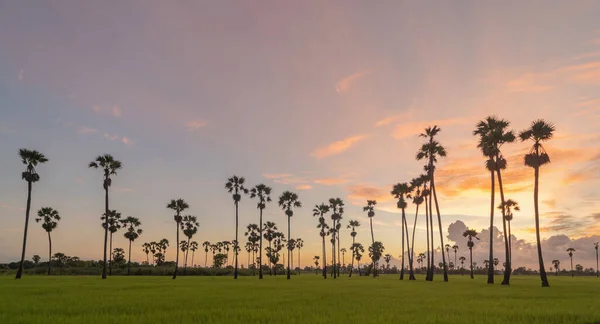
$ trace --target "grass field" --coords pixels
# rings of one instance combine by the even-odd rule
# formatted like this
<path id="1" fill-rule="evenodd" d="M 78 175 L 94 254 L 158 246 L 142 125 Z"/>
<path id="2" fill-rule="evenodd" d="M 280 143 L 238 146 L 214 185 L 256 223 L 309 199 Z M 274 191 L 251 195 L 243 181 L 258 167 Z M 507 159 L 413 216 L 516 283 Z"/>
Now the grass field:
<path id="1" fill-rule="evenodd" d="M 600 280 L 593 277 L 550 277 L 551 288 L 541 288 L 538 276 L 515 276 L 511 286 L 487 285 L 484 276 L 471 280 L 466 276 L 451 276 L 449 284 L 441 281 L 425 282 L 421 276 L 415 281 L 399 281 L 396 275 L 383 275 L 379 278 L 359 277 L 324 280 L 317 275 L 300 275 L 288 281 L 284 276 L 268 277 L 261 281 L 254 277 L 242 277 L 236 281 L 229 277 L 180 277 L 174 281 L 168 277 L 112 277 L 104 281 L 97 277 L 59 276 L 55 277 L 29 276 L 17 281 L 7 276 L 0 277 L 0 323 L 403 323 L 411 321 L 425 323 L 600 323 Z"/>

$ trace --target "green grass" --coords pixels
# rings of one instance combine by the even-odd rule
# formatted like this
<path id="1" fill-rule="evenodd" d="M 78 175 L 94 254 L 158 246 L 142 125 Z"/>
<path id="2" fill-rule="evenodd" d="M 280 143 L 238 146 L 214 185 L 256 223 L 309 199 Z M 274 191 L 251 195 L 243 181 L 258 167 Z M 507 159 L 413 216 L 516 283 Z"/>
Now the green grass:
<path id="1" fill-rule="evenodd" d="M 174 280 L 168 277 L 112 277 L 103 281 L 99 277 L 29 276 L 18 281 L 6 276 L 0 276 L 0 323 L 405 323 L 409 321 L 426 323 L 600 323 L 600 280 L 593 277 L 550 277 L 551 288 L 541 288 L 539 276 L 513 276 L 512 286 L 487 285 L 484 276 L 471 280 L 466 276 L 451 276 L 449 283 L 443 283 L 438 275 L 435 282 L 425 282 L 420 275 L 417 281 L 399 281 L 396 275 L 383 275 L 379 278 L 359 277 L 324 280 L 318 276 L 305 274 L 288 281 L 283 276 L 267 277 L 261 281 L 254 277 L 242 277 L 236 281 L 229 277 L 180 277 Z"/>

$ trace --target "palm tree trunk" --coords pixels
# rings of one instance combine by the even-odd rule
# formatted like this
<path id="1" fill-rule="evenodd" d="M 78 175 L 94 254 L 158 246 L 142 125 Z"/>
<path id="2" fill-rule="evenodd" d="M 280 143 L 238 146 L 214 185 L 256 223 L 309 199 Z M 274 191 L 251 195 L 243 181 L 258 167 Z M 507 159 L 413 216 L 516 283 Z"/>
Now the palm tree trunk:
<path id="1" fill-rule="evenodd" d="M 192 261 L 191 259 L 192 263 L 191 261 L 192 267 L 194 267 L 194 257 L 195 251 L 191 251 L 193 252 L 192 255 Z"/>
<path id="2" fill-rule="evenodd" d="M 332 233 L 332 268 L 333 270 L 332 275 L 335 280 L 337 278 L 336 263 L 336 225 L 335 220 L 333 220 L 332 227 L 333 232 Z"/>
<path id="3" fill-rule="evenodd" d="M 207 267 L 207 263 L 208 251 L 205 250 L 205 269 Z"/>
<path id="4" fill-rule="evenodd" d="M 493 225 L 495 205 L 494 203 L 495 193 L 495 176 L 493 171 L 491 171 L 491 199 L 490 222 L 489 233 L 490 237 L 489 246 L 489 257 L 490 263 L 488 266 L 488 275 L 487 284 L 494 284 L 494 278 L 493 255 L 493 237 L 494 239 L 493 230 Z"/>
<path id="5" fill-rule="evenodd" d="M 472 257 L 472 248 L 469 248 L 470 252 L 470 275 L 471 279 L 474 279 L 473 262 Z"/>
<path id="6" fill-rule="evenodd" d="M 49 247 L 49 252 L 48 267 L 48 271 L 47 275 L 50 275 L 51 271 L 51 257 L 52 245 L 50 232 L 48 230 L 47 235 L 48 233 Z"/>
<path id="7" fill-rule="evenodd" d="M 106 176 L 104 181 L 105 183 L 105 230 L 104 243 L 103 262 L 102 279 L 106 279 L 107 277 L 106 267 L 107 265 L 107 250 L 108 232 L 108 228 L 109 206 L 109 198 L 108 191 L 107 178 Z"/>
<path id="8" fill-rule="evenodd" d="M 24 231 L 22 250 L 22 252 L 20 264 L 15 279 L 20 279 L 22 275 L 23 271 L 23 265 L 25 258 L 26 246 L 28 230 L 29 216 L 30 212 L 31 200 L 32 182 L 28 180 L 28 195 L 26 209 L 26 217 Z"/>
<path id="9" fill-rule="evenodd" d="M 127 275 L 130 275 L 131 257 L 131 246 L 132 242 L 133 241 L 129 240 L 129 245 L 128 262 L 128 266 Z"/>
<path id="10" fill-rule="evenodd" d="M 188 237 L 187 244 L 187 249 L 185 253 L 184 262 L 184 275 L 186 275 L 187 271 L 187 262 L 189 253 L 189 249 L 190 237 Z"/>
<path id="11" fill-rule="evenodd" d="M 112 276 L 112 246 L 113 238 L 113 234 L 111 231 L 110 236 L 110 243 L 109 266 L 109 275 Z"/>
<path id="12" fill-rule="evenodd" d="M 596 251 L 597 267 L 597 276 L 598 278 L 600 274 L 599 273 L 598 267 L 599 263 L 598 250 L 596 247 Z"/>
<path id="13" fill-rule="evenodd" d="M 511 252 L 509 244 L 509 239 L 507 231 L 507 226 L 505 204 L 505 200 L 502 181 L 500 168 L 497 168 L 496 171 L 498 179 L 498 185 L 500 193 L 502 210 L 502 219 L 504 236 L 505 250 L 505 257 L 506 263 L 503 280 L 501 284 L 504 285 L 510 285 L 510 275 L 512 270 L 511 267 L 510 256 Z M 498 160 L 498 158 L 495 159 Z"/>
<path id="14" fill-rule="evenodd" d="M 534 205 L 535 217 L 536 235 L 536 239 L 538 255 L 540 270 L 540 275 L 542 283 L 542 287 L 549 287 L 549 285 L 544 265 L 541 246 L 540 230 L 539 223 L 539 209 L 538 202 L 539 180 L 539 167 L 536 166 L 534 176 L 535 181 L 534 186 Z M 536 156 L 539 160 L 539 149 L 536 144 Z"/>
<path id="15" fill-rule="evenodd" d="M 322 237 L 322 241 L 323 259 L 323 276 L 325 280 L 327 277 L 327 270 L 326 263 L 327 265 L 326 258 L 326 248 L 324 227 L 322 224 L 321 229 L 322 233 L 323 233 Z M 322 215 L 321 216 L 322 218 Z"/>
<path id="16" fill-rule="evenodd" d="M 458 267 L 457 262 L 457 252 L 458 251 L 454 250 L 455 256 L 454 269 L 456 269 Z"/>
<path id="17" fill-rule="evenodd" d="M 570 257 L 571 269 L 572 277 L 574 277 L 573 262 L 572 256 Z"/>
<path id="18" fill-rule="evenodd" d="M 291 224 L 290 216 L 288 216 L 288 232 L 287 234 L 288 238 L 287 247 L 288 251 L 287 256 L 287 278 L 289 281 L 290 277 L 290 255 L 291 253 L 289 240 L 291 239 L 291 235 L 290 226 L 291 228 L 290 222 Z"/>
<path id="19" fill-rule="evenodd" d="M 262 259 L 263 253 L 263 227 L 262 218 L 263 210 L 264 209 L 260 208 L 259 231 L 260 238 L 259 257 L 259 279 L 263 279 L 263 272 L 262 265 L 263 257 Z"/>
<path id="20" fill-rule="evenodd" d="M 355 257 L 354 248 L 355 240 L 355 236 L 353 236 L 352 239 L 352 251 L 351 265 L 349 273 L 349 278 L 351 278 L 353 270 L 354 261 Z M 352 231 L 354 232 L 354 228 Z"/>
<path id="21" fill-rule="evenodd" d="M 509 249 L 509 259 L 511 263 L 512 261 L 512 242 L 511 223 L 510 221 L 507 221 L 508 227 L 508 233 L 509 239 L 508 237 Z M 512 263 L 511 266 L 512 268 Z"/>
<path id="22" fill-rule="evenodd" d="M 237 279 L 238 277 L 238 253 L 234 246 L 234 250 L 233 253 L 235 253 L 235 264 L 234 275 L 234 279 Z M 239 224 L 238 219 L 238 204 L 237 200 L 235 204 L 236 210 L 236 231 L 235 238 L 236 242 L 240 242 L 238 240 L 238 228 Z M 236 193 L 237 195 L 237 190 Z"/>
<path id="23" fill-rule="evenodd" d="M 362 274 L 360 268 L 360 263 L 361 262 L 357 261 L 357 265 L 359 276 L 359 277 L 363 275 Z"/>
<path id="24" fill-rule="evenodd" d="M 411 246 L 409 243 L 408 227 L 405 215 L 405 210 L 403 207 L 403 220 L 404 226 L 406 230 L 406 236 L 407 252 L 409 268 L 409 280 L 416 280 L 415 275 L 414 277 L 413 259 L 410 252 L 411 250 Z"/>
<path id="25" fill-rule="evenodd" d="M 411 258 L 414 262 L 414 256 L 415 236 L 417 220 L 418 217 L 419 205 L 417 204 L 415 217 L 413 229 L 412 235 L 412 239 L 411 244 L 412 248 L 410 254 L 411 252 Z"/>
<path id="26" fill-rule="evenodd" d="M 430 245 L 429 226 L 429 212 L 428 197 L 426 196 L 424 201 L 425 207 L 426 230 L 427 249 L 426 256 L 427 261 L 426 268 L 426 280 L 429 281 L 430 279 L 430 267 L 431 249 Z"/>
<path id="27" fill-rule="evenodd" d="M 298 274 L 299 276 L 301 271 L 300 258 L 300 250 L 301 250 L 299 246 L 298 248 L 298 267 L 299 269 Z"/>
<path id="28" fill-rule="evenodd" d="M 372 239 L 372 247 L 374 247 L 374 235 L 373 228 L 372 217 L 369 218 L 370 222 L 370 227 Z M 374 278 L 376 276 L 375 271 L 375 263 L 376 262 L 372 261 L 372 266 L 373 274 Z"/>
<path id="29" fill-rule="evenodd" d="M 401 235 L 402 239 L 401 248 L 402 253 L 401 254 L 401 261 L 400 278 L 398 279 L 403 280 L 404 278 L 404 273 L 405 259 L 404 257 L 405 247 L 404 243 L 405 237 L 404 225 L 405 217 L 404 207 L 402 210 L 402 223 L 401 228 L 402 226 Z"/>
<path id="30" fill-rule="evenodd" d="M 179 253 L 179 248 L 176 244 L 176 260 L 175 269 L 172 279 L 176 279 L 178 267 Z M 176 243 L 177 245 L 179 241 L 179 224 L 180 223 L 176 222 Z M 177 212 L 177 217 L 179 220 L 179 212 Z"/>
<path id="31" fill-rule="evenodd" d="M 340 270 L 341 266 L 339 260 L 340 262 L 340 251 L 341 245 L 340 241 L 339 230 L 337 229 L 336 228 L 337 246 L 338 251 L 337 258 L 337 262 L 336 266 L 337 270 L 337 277 L 340 277 Z M 338 219 L 338 223 L 339 225 L 339 221 Z"/>

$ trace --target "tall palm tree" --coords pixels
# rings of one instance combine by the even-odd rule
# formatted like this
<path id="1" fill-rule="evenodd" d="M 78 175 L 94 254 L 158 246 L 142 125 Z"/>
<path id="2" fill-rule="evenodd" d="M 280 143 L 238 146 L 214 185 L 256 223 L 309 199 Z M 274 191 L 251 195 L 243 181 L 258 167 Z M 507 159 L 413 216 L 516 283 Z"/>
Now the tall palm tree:
<path id="1" fill-rule="evenodd" d="M 180 225 L 183 219 L 181 213 L 185 210 L 189 208 L 189 204 L 180 198 L 178 199 L 173 199 L 167 204 L 167 208 L 175 211 L 174 220 L 176 223 L 176 243 L 180 242 L 179 241 L 179 233 Z M 178 269 L 179 261 L 179 247 L 176 250 L 176 257 L 175 270 L 172 279 L 176 279 Z"/>
<path id="2" fill-rule="evenodd" d="M 52 246 L 51 233 L 57 226 L 61 218 L 57 210 L 55 210 L 49 207 L 42 207 L 38 212 L 38 217 L 34 220 L 37 222 L 42 222 L 42 228 L 47 232 L 49 244 L 49 259 L 51 261 L 52 251 Z M 48 264 L 48 270 L 47 274 L 50 275 L 51 267 L 51 263 L 49 260 Z"/>
<path id="3" fill-rule="evenodd" d="M 124 237 L 129 240 L 128 264 L 127 274 L 130 275 L 131 259 L 131 246 L 133 241 L 134 241 L 142 234 L 143 230 L 139 228 L 141 225 L 139 218 L 130 216 L 120 221 L 124 228 L 126 228 L 126 232 L 124 233 Z"/>
<path id="4" fill-rule="evenodd" d="M 599 264 L 599 258 L 598 251 L 600 243 L 600 242 L 593 242 L 594 246 L 596 255 L 597 266 L 596 273 L 598 278 L 600 275 L 599 268 L 598 270 Z"/>
<path id="5" fill-rule="evenodd" d="M 268 250 L 272 252 L 273 250 L 272 245 L 273 241 L 277 238 L 278 231 L 277 233 L 278 228 L 274 222 L 266 221 L 263 226 L 263 230 L 262 234 L 264 239 L 267 240 L 268 244 Z M 268 260 L 270 264 L 271 262 L 271 258 L 268 254 L 267 257 Z M 269 266 L 270 271 L 270 275 L 272 275 L 272 271 L 270 267 Z M 262 262 L 260 266 L 262 269 Z"/>
<path id="6" fill-rule="evenodd" d="M 387 254 L 384 256 L 384 260 L 386 263 L 386 275 L 389 270 L 389 264 L 392 258 L 393 257 L 389 254 Z"/>
<path id="7" fill-rule="evenodd" d="M 232 242 L 228 241 L 222 241 L 221 244 L 224 249 L 225 249 L 227 256 L 227 265 L 228 267 L 230 263 L 229 260 L 230 260 L 229 257 L 230 246 L 232 245 Z"/>
<path id="8" fill-rule="evenodd" d="M 372 240 L 372 247 L 375 245 L 373 227 L 372 218 L 375 216 L 374 207 L 377 203 L 376 200 L 367 200 L 367 205 L 363 207 L 363 211 L 367 212 L 367 216 L 369 217 L 370 224 L 370 228 Z M 373 271 L 376 271 L 376 266 L 374 262 L 373 261 L 372 268 L 373 266 Z"/>
<path id="9" fill-rule="evenodd" d="M 245 179 L 244 177 L 239 177 L 234 175 L 228 179 L 225 185 L 226 190 L 230 193 L 233 193 L 232 197 L 234 201 L 236 213 L 236 229 L 235 238 L 236 242 L 239 242 L 238 238 L 238 234 L 239 220 L 238 215 L 239 203 L 241 199 L 241 193 L 248 194 L 249 190 L 244 187 Z M 239 253 L 235 252 L 235 262 L 234 279 L 237 279 L 238 275 L 238 254 Z"/>
<path id="10" fill-rule="evenodd" d="M 339 261 L 339 250 L 336 258 L 336 241 L 340 239 L 338 233 L 342 225 L 338 225 L 342 218 L 344 203 L 341 198 L 329 198 L 329 205 L 331 212 L 332 226 L 330 229 L 332 236 L 332 256 L 333 274 L 333 278 L 336 279 L 339 274 L 339 269 L 338 265 Z"/>
<path id="11" fill-rule="evenodd" d="M 149 266 L 149 254 L 151 250 L 151 244 L 146 242 L 142 244 L 142 251 L 146 254 L 147 258 L 147 263 Z"/>
<path id="12" fill-rule="evenodd" d="M 345 253 L 347 252 L 346 248 L 341 248 L 342 258 L 342 267 L 345 267 Z"/>
<path id="13" fill-rule="evenodd" d="M 192 256 L 191 263 L 192 267 L 196 267 L 194 265 L 194 255 L 196 250 L 198 250 L 199 246 L 198 247 L 198 242 L 194 241 L 191 241 L 189 245 L 189 248 L 192 252 Z"/>
<path id="14" fill-rule="evenodd" d="M 209 248 L 211 247 L 211 243 L 208 241 L 206 241 L 202 243 L 203 248 L 204 246 L 205 254 L 205 267 L 207 267 L 207 261 Z"/>
<path id="15" fill-rule="evenodd" d="M 248 242 L 246 247 L 249 254 L 252 253 L 252 258 L 253 262 L 251 263 L 255 264 L 254 259 L 254 253 L 255 247 L 262 237 L 260 233 L 260 229 L 259 225 L 255 224 L 251 224 L 247 225 L 247 231 L 243 234 L 248 237 Z M 247 263 L 250 264 L 250 262 Z"/>
<path id="16" fill-rule="evenodd" d="M 313 258 L 313 259 L 315 266 L 315 274 L 318 275 L 318 271 L 319 263 L 320 256 L 316 255 Z"/>
<path id="17" fill-rule="evenodd" d="M 262 227 L 263 223 L 262 219 L 263 211 L 266 207 L 266 203 L 271 202 L 270 194 L 272 189 L 264 184 L 260 184 L 253 187 L 250 191 L 250 198 L 258 198 L 257 209 L 258 207 L 260 215 L 259 222 L 259 235 L 260 239 L 259 254 L 259 258 L 258 262 L 260 266 L 259 267 L 259 279 L 263 279 L 263 272 L 262 268 L 263 260 L 262 262 L 263 250 L 262 235 L 263 229 Z"/>
<path id="18" fill-rule="evenodd" d="M 287 234 L 288 240 L 287 269 L 287 279 L 290 279 L 290 259 L 291 249 L 294 244 L 290 244 L 289 241 L 291 241 L 291 217 L 293 216 L 293 212 L 292 208 L 299 208 L 303 205 L 299 200 L 298 194 L 289 191 L 285 191 L 279 198 L 278 205 L 284 210 L 287 217 L 288 223 L 288 230 Z"/>
<path id="19" fill-rule="evenodd" d="M 377 275 L 377 268 L 378 262 L 381 258 L 385 249 L 382 243 L 378 241 L 375 241 L 369 248 L 369 256 L 371 257 L 373 266 L 372 265 L 373 274 L 374 279 Z"/>
<path id="20" fill-rule="evenodd" d="M 121 214 L 115 210 L 110 210 L 108 216 L 105 215 L 101 216 L 101 223 L 102 227 L 108 226 L 109 235 L 109 251 L 112 251 L 113 241 L 113 235 L 122 227 L 121 220 Z M 113 264 L 112 254 L 111 254 L 108 261 L 109 267 L 109 275 L 112 275 L 112 262 Z"/>
<path id="21" fill-rule="evenodd" d="M 459 259 L 461 262 L 461 266 L 462 272 L 461 270 L 461 275 L 464 275 L 464 261 L 467 259 L 463 256 L 462 255 Z"/>
<path id="22" fill-rule="evenodd" d="M 470 273 L 471 279 L 474 279 L 473 266 L 473 256 L 472 250 L 474 246 L 473 238 L 479 240 L 477 231 L 473 229 L 468 229 L 463 233 L 463 237 L 466 237 L 468 240 L 467 245 L 469 249 L 470 255 Z"/>
<path id="23" fill-rule="evenodd" d="M 26 181 L 28 186 L 28 194 L 26 206 L 26 212 L 21 259 L 15 279 L 19 279 L 22 277 L 23 269 L 23 264 L 25 260 L 26 247 L 29 221 L 29 217 L 31 206 L 31 200 L 32 184 L 40 179 L 39 175 L 36 170 L 36 165 L 47 162 L 49 160 L 41 153 L 35 150 L 19 149 L 19 156 L 25 166 L 26 164 L 26 170 L 22 174 L 22 179 Z"/>
<path id="24" fill-rule="evenodd" d="M 98 168 L 102 169 L 104 177 L 103 182 L 103 187 L 105 191 L 105 215 L 109 215 L 109 188 L 112 184 L 111 175 L 117 175 L 118 170 L 122 169 L 122 163 L 111 156 L 113 155 L 105 154 L 99 156 L 93 161 L 89 163 L 88 167 L 91 168 L 98 169 Z M 108 234 L 109 229 L 108 222 L 108 218 L 106 218 L 105 227 L 104 247 L 103 256 L 103 262 L 102 279 L 106 279 L 107 252 Z"/>
<path id="25" fill-rule="evenodd" d="M 325 221 L 325 214 L 329 213 L 330 208 L 328 205 L 322 204 L 320 205 L 315 205 L 313 212 L 313 216 L 318 216 L 319 224 L 316 228 L 320 228 L 320 235 L 322 239 L 323 267 L 323 276 L 326 280 L 327 276 L 326 247 L 325 242 L 325 238 L 329 232 L 325 230 L 329 228 Z"/>
<path id="26" fill-rule="evenodd" d="M 525 141 L 530 140 L 534 143 L 532 148 L 529 153 L 524 156 L 524 165 L 534 168 L 534 207 L 535 215 L 536 239 L 538 254 L 538 258 L 540 270 L 540 275 L 542 283 L 542 287 L 549 287 L 548 281 L 542 255 L 541 242 L 539 226 L 539 207 L 538 203 L 539 183 L 539 171 L 540 167 L 549 163 L 550 163 L 550 159 L 542 144 L 544 142 L 551 139 L 556 128 L 551 124 L 541 119 L 533 122 L 530 127 L 519 134 L 521 141 Z"/>
<path id="27" fill-rule="evenodd" d="M 354 266 L 355 254 L 353 247 L 354 247 L 356 243 L 355 240 L 357 234 L 356 229 L 356 228 L 360 226 L 360 223 L 356 220 L 350 220 L 349 224 L 346 228 L 351 229 L 352 244 L 351 246 L 352 256 L 351 265 L 349 273 L 349 277 L 353 276 L 352 275 L 353 270 Z"/>
<path id="28" fill-rule="evenodd" d="M 441 130 L 437 125 L 432 127 L 427 127 L 424 132 L 419 135 L 420 137 L 427 138 L 428 142 L 422 145 L 421 149 L 417 152 L 416 159 L 421 160 L 426 159 L 428 162 L 426 169 L 428 173 L 428 179 L 430 183 L 431 196 L 429 199 L 429 206 L 431 230 L 431 245 L 433 248 L 433 221 L 432 217 L 433 213 L 432 204 L 432 198 L 435 203 L 437 217 L 440 237 L 440 246 L 444 246 L 441 218 L 435 184 L 435 165 L 437 162 L 438 157 L 446 157 L 447 154 L 445 148 L 438 142 L 434 139 Z M 447 263 L 445 259 L 445 255 L 442 252 L 443 269 L 444 281 L 447 282 L 448 278 Z M 430 262 L 430 273 L 429 280 L 433 280 L 434 270 L 434 263 L 433 252 Z"/>
<path id="29" fill-rule="evenodd" d="M 152 259 L 152 263 L 154 266 L 155 262 L 155 255 L 157 251 L 159 248 L 159 243 L 154 241 L 153 241 L 149 243 L 150 247 L 150 251 L 152 254 L 153 255 Z"/>
<path id="30" fill-rule="evenodd" d="M 505 212 L 504 218 L 507 224 L 508 228 L 508 252 L 509 250 L 508 256 L 509 256 L 508 260 L 512 260 L 512 242 L 511 222 L 513 219 L 514 211 L 520 211 L 520 208 L 517 202 L 511 199 L 507 199 L 504 203 L 504 214 Z M 497 208 L 501 210 L 503 206 L 502 204 Z"/>
<path id="31" fill-rule="evenodd" d="M 558 260 L 553 260 L 552 263 L 555 270 L 555 275 L 558 276 L 558 272 L 560 267 L 560 261 Z"/>
<path id="32" fill-rule="evenodd" d="M 300 259 L 301 261 L 300 255 L 301 249 L 303 246 L 303 240 L 302 238 L 298 238 L 297 240 L 296 238 L 296 247 L 298 250 L 298 267 L 299 269 L 298 274 L 300 274 L 302 267 L 301 269 Z"/>
<path id="33" fill-rule="evenodd" d="M 573 252 L 577 251 L 573 248 L 569 248 L 565 251 L 567 251 L 570 258 L 571 266 L 571 271 L 572 277 L 574 277 L 573 262 Z"/>
<path id="34" fill-rule="evenodd" d="M 404 276 L 404 263 L 405 258 L 404 257 L 405 254 L 404 243 L 406 239 L 409 268 L 409 280 L 416 280 L 413 270 L 410 244 L 408 237 L 408 230 L 405 213 L 405 210 L 407 206 L 406 198 L 410 199 L 411 197 L 410 193 L 414 190 L 408 183 L 398 183 L 393 186 L 391 193 L 398 200 L 397 204 L 397 208 L 402 209 L 402 232 L 401 230 L 402 236 L 402 257 L 400 275 L 400 280 L 403 280 Z"/>
<path id="35" fill-rule="evenodd" d="M 447 255 L 448 262 L 450 259 L 449 251 L 451 247 L 448 243 L 447 245 L 446 243 L 445 248 Z M 443 254 L 443 251 L 442 252 Z"/>
<path id="36" fill-rule="evenodd" d="M 427 189 L 421 190 L 422 186 L 426 188 L 427 175 L 420 175 L 419 177 L 412 179 L 410 185 L 415 191 L 413 195 L 413 202 L 416 206 L 416 210 L 413 228 L 411 243 L 412 248 L 410 252 L 411 254 L 411 260 L 415 261 L 414 260 L 414 253 L 415 239 L 416 227 L 419 209 L 419 206 L 423 203 L 425 199 L 424 192 L 428 191 Z"/>
<path id="37" fill-rule="evenodd" d="M 188 248 L 185 253 L 184 260 L 184 275 L 186 274 L 188 257 L 189 252 L 190 248 L 190 242 L 193 236 L 197 233 L 199 225 L 198 221 L 196 216 L 188 215 L 184 215 L 182 221 L 180 225 L 184 235 L 187 237 L 187 242 Z"/>
<path id="38" fill-rule="evenodd" d="M 355 254 L 355 258 L 357 262 L 357 267 L 359 275 L 360 276 L 362 276 L 361 271 L 360 265 L 360 261 L 362 258 L 363 254 L 361 254 L 365 252 L 363 245 L 360 243 L 355 243 L 355 245 L 353 247 L 353 253 Z"/>
<path id="39" fill-rule="evenodd" d="M 505 201 L 501 175 L 501 170 L 506 169 L 507 163 L 501 152 L 501 145 L 514 142 L 516 138 L 514 132 L 506 130 L 511 123 L 503 119 L 499 119 L 493 116 L 489 116 L 477 124 L 473 134 L 479 137 L 478 147 L 486 159 L 486 167 L 491 175 L 491 196 L 490 219 L 490 253 L 489 258 L 493 261 L 493 223 L 495 204 L 494 205 L 495 177 L 495 173 L 497 176 L 501 199 L 501 209 L 503 217 L 503 229 L 505 248 L 506 267 L 504 274 L 503 285 L 509 285 L 511 269 L 508 235 L 506 223 Z M 494 284 L 494 266 L 492 263 L 488 270 L 488 283 Z"/>
<path id="40" fill-rule="evenodd" d="M 459 250 L 459 246 L 455 244 L 455 245 L 452 246 L 452 248 L 454 251 L 455 256 L 455 260 L 454 263 L 456 268 L 457 266 L 457 251 Z"/>
<path id="41" fill-rule="evenodd" d="M 163 239 L 162 239 L 158 242 L 158 246 L 160 250 L 163 255 L 163 258 L 166 262 L 166 252 L 169 245 L 169 241 L 165 238 Z"/>

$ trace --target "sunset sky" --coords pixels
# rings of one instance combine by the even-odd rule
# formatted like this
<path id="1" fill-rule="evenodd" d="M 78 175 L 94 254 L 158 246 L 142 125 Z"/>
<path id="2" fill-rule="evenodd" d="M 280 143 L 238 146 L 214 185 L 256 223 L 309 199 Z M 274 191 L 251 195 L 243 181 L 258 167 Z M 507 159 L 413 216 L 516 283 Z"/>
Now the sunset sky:
<path id="1" fill-rule="evenodd" d="M 347 202 L 344 225 L 352 218 L 362 222 L 357 239 L 366 246 L 369 241 L 368 217 L 361 210 L 367 199 L 378 199 L 374 226 L 375 236 L 396 259 L 400 253 L 400 216 L 390 191 L 394 183 L 409 181 L 420 174 L 423 164 L 413 158 L 422 141 L 417 135 L 428 125 L 441 126 L 439 140 L 449 153 L 438 165 L 437 181 L 444 232 L 458 219 L 477 231 L 489 227 L 489 177 L 472 132 L 477 121 L 493 114 L 509 120 L 515 132 L 526 128 L 534 119 L 543 118 L 556 124 L 556 137 L 545 146 L 553 162 L 541 170 L 540 211 L 547 266 L 554 257 L 567 261 L 566 246 L 576 246 L 576 262 L 589 267 L 595 257 L 591 242 L 600 241 L 600 24 L 599 1 L 379 1 L 113 1 L 91 2 L 74 1 L 0 1 L 0 262 L 18 260 L 23 232 L 26 184 L 20 177 L 24 168 L 17 154 L 18 148 L 38 149 L 51 160 L 37 169 L 42 179 L 34 185 L 32 211 L 48 205 L 58 210 L 63 218 L 53 235 L 53 251 L 88 259 L 101 259 L 103 234 L 99 218 L 103 211 L 102 173 L 86 167 L 98 154 L 109 153 L 123 162 L 123 169 L 113 180 L 110 207 L 141 219 L 144 231 L 133 251 L 135 260 L 145 260 L 140 243 L 166 238 L 175 243 L 175 224 L 166 204 L 172 198 L 184 198 L 191 206 L 189 213 L 198 216 L 201 226 L 194 240 L 215 242 L 234 239 L 234 204 L 223 186 L 230 175 L 245 176 L 249 185 L 264 183 L 273 187 L 275 199 L 284 190 L 296 191 L 304 205 L 292 218 L 292 237 L 303 237 L 302 264 L 307 265 L 320 248 L 316 219 L 312 217 L 312 206 L 338 196 Z M 522 159 L 530 144 L 516 143 L 502 147 L 510 163 L 504 177 L 507 197 L 518 200 L 523 211 L 514 214 L 513 233 L 524 244 L 534 242 L 533 199 L 533 170 L 523 166 Z M 47 237 L 39 224 L 30 223 L 27 259 L 36 253 L 47 259 Z M 240 206 L 241 237 L 246 224 L 259 222 L 255 201 L 243 196 Z M 265 219 L 284 227 L 286 217 L 274 202 L 266 208 Z M 425 250 L 423 213 L 417 228 L 417 252 Z M 115 247 L 127 247 L 121 231 L 116 234 Z M 349 246 L 349 230 L 341 231 L 341 245 Z M 525 255 L 519 264 L 534 267 L 536 262 Z M 411 229 L 415 206 L 411 203 L 407 211 Z M 466 251 L 465 241 L 458 238 L 459 256 Z"/>

